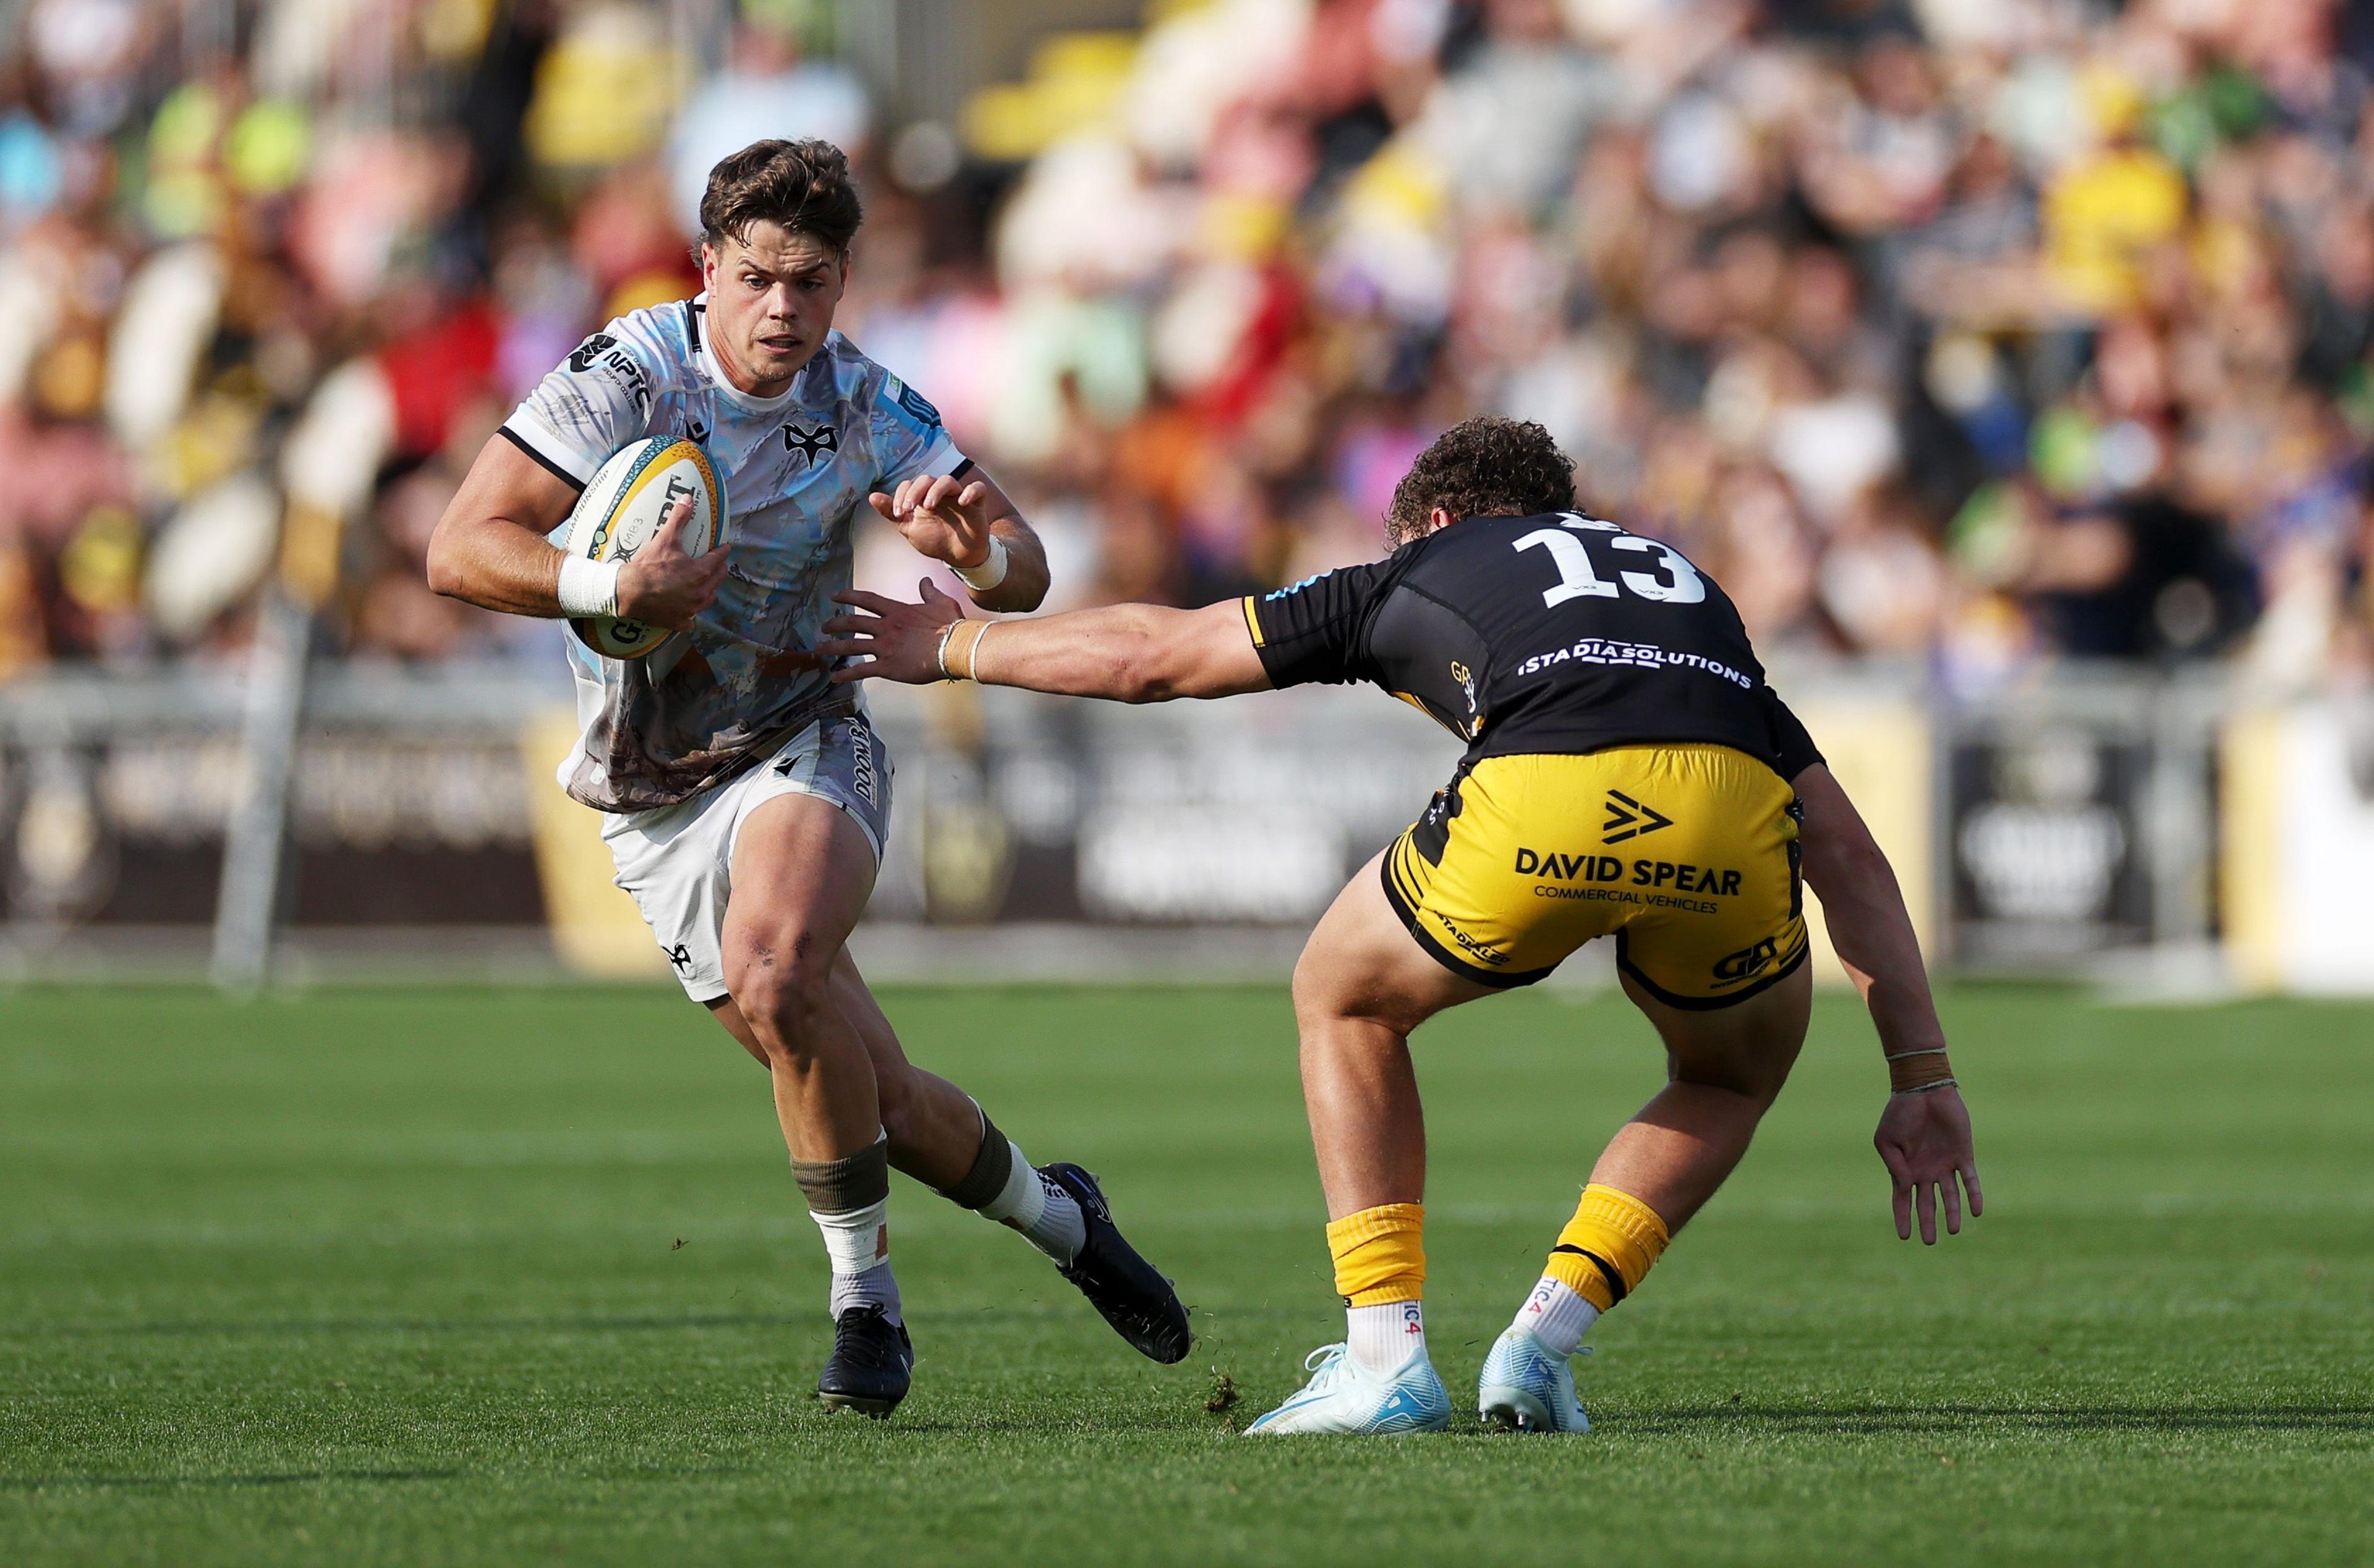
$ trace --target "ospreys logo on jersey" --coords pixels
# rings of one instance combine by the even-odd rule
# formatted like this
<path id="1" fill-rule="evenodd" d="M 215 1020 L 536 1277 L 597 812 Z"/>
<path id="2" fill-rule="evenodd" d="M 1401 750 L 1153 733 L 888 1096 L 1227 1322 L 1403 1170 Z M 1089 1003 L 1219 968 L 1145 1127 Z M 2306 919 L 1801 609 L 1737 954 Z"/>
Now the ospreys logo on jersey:
<path id="1" fill-rule="evenodd" d="M 568 357 L 568 365 L 572 371 L 582 374 L 590 370 L 604 352 L 615 346 L 617 340 L 608 333 L 596 333 L 585 339 Z"/>
<path id="2" fill-rule="evenodd" d="M 787 451 L 798 455 L 805 466 L 813 468 L 822 462 L 822 454 L 837 453 L 839 445 L 837 429 L 829 423 L 804 425 L 795 421 L 782 427 L 782 439 Z"/>

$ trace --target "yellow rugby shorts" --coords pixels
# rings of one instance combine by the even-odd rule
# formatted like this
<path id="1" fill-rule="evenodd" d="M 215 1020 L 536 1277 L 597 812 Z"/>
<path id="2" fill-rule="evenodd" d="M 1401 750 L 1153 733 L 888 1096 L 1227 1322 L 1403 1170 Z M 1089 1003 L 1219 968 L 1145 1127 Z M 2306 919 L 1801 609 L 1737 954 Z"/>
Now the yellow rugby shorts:
<path id="1" fill-rule="evenodd" d="M 1679 1009 L 1718 1009 L 1756 994 L 1796 970 L 1805 956 L 1798 825 L 1802 814 L 1791 787 L 1758 759 L 1715 743 L 1622 746 L 1581 755 L 1491 755 L 1465 769 L 1385 854 L 1381 876 L 1388 899 L 1422 947 L 1455 973 L 1487 986 L 1513 987 L 1539 981 L 1582 943 L 1614 931 L 1620 969 L 1657 1000 Z"/>

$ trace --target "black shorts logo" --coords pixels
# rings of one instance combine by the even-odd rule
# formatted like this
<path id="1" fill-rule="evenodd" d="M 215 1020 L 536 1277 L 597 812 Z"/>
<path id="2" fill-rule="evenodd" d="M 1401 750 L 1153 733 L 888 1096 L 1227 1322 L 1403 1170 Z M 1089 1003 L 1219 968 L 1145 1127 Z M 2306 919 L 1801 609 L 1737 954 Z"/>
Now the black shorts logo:
<path id="1" fill-rule="evenodd" d="M 1717 961 L 1712 967 L 1712 977 L 1719 982 L 1733 983 L 1749 978 L 1769 967 L 1777 954 L 1779 937 L 1765 938 L 1753 946 L 1727 955 Z"/>
<path id="2" fill-rule="evenodd" d="M 1444 919 L 1443 928 L 1463 952 L 1471 957 L 1491 965 L 1505 965 L 1510 961 L 1509 954 L 1474 938 Z"/>
<path id="3" fill-rule="evenodd" d="M 852 722 L 847 731 L 852 756 L 852 787 L 868 806 L 877 805 L 876 767 L 870 733 L 864 724 Z"/>
<path id="4" fill-rule="evenodd" d="M 1673 825 L 1672 819 L 1619 790 L 1610 790 L 1604 803 L 1608 815 L 1603 825 L 1603 842 L 1609 845 L 1619 843 Z"/>
<path id="5" fill-rule="evenodd" d="M 664 945 L 663 950 L 674 969 L 680 974 L 688 974 L 692 967 L 693 961 L 688 946 L 681 942 L 671 947 Z"/>

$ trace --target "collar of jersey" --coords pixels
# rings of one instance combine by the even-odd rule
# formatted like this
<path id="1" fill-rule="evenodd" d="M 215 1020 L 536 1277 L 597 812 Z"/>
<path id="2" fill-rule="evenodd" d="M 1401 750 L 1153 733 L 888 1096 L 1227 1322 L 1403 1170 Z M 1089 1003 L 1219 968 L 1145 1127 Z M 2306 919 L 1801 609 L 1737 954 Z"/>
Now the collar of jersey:
<path id="1" fill-rule="evenodd" d="M 783 392 L 764 399 L 743 392 L 733 383 L 712 354 L 712 334 L 705 323 L 705 291 L 694 297 L 693 309 L 704 314 L 704 326 L 699 333 L 698 357 L 700 366 L 718 393 L 746 413 L 764 414 L 779 411 L 795 402 L 800 383 L 816 361 L 816 356 L 805 364 Z M 817 349 L 818 357 L 829 351 L 833 334 L 829 332 L 826 343 Z"/>

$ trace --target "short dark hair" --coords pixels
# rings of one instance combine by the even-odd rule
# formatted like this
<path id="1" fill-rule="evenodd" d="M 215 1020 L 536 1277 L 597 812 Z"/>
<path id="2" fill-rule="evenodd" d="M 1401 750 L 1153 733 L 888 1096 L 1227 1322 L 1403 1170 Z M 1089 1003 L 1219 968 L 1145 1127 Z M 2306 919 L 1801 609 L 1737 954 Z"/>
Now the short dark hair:
<path id="1" fill-rule="evenodd" d="M 719 161 L 711 171 L 699 209 L 704 243 L 716 247 L 728 238 L 746 241 L 752 224 L 771 221 L 791 231 L 807 234 L 835 252 L 846 252 L 863 220 L 863 209 L 843 150 L 821 139 L 760 140 Z"/>
<path id="2" fill-rule="evenodd" d="M 1421 453 L 1395 487 L 1385 520 L 1388 537 L 1396 546 L 1425 533 L 1431 510 L 1440 508 L 1461 519 L 1482 515 L 1531 515 L 1569 509 L 1574 504 L 1573 464 L 1541 424 L 1498 416 L 1476 416 L 1451 427 Z"/>

